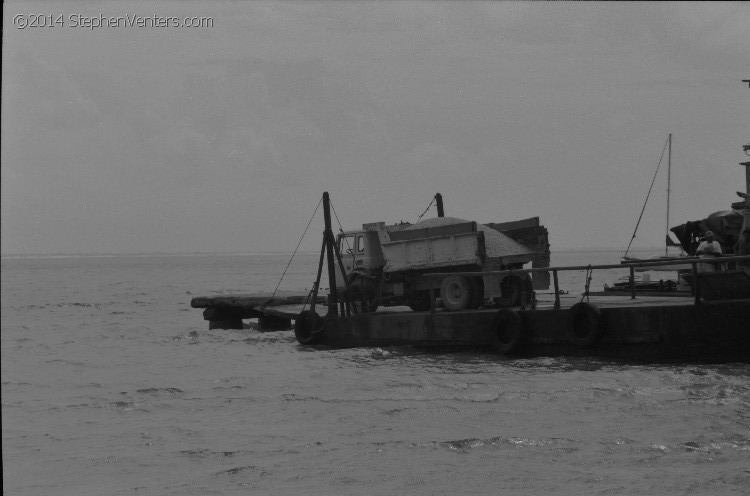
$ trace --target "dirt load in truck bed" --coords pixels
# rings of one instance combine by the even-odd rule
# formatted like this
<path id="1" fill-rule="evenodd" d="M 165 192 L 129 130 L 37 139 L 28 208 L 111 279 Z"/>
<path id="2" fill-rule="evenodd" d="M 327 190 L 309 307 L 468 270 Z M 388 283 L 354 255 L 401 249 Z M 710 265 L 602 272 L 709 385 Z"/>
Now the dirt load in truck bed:
<path id="1" fill-rule="evenodd" d="M 507 236 L 487 226 L 477 223 L 477 229 L 484 233 L 486 255 L 489 257 L 499 257 L 513 255 L 519 255 L 532 253 L 529 249 Z M 423 229 L 468 222 L 467 220 L 451 217 L 437 217 L 424 220 L 403 229 L 408 230 Z"/>

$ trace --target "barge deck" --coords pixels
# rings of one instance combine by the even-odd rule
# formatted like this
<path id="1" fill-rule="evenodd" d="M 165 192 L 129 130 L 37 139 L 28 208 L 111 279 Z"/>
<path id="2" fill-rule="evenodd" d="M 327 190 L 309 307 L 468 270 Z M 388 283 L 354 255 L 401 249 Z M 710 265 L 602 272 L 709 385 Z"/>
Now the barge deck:
<path id="1" fill-rule="evenodd" d="M 549 294 L 541 294 L 535 309 L 505 308 L 486 308 L 451 312 L 440 309 L 424 312 L 413 312 L 405 307 L 393 307 L 370 313 L 326 317 L 326 306 L 319 307 L 320 325 L 310 343 L 338 347 L 373 347 L 396 346 L 463 347 L 496 351 L 502 355 L 523 356 L 592 356 L 643 361 L 681 360 L 714 361 L 749 361 L 750 355 L 750 299 L 703 301 L 696 305 L 692 297 L 644 297 L 633 300 L 630 296 L 591 296 L 582 303 L 580 295 L 556 298 Z M 242 328 L 242 319 L 257 319 L 261 330 L 292 330 L 292 322 L 298 320 L 305 307 L 303 296 L 270 299 L 262 295 L 195 297 L 191 306 L 203 309 L 210 328 Z"/>

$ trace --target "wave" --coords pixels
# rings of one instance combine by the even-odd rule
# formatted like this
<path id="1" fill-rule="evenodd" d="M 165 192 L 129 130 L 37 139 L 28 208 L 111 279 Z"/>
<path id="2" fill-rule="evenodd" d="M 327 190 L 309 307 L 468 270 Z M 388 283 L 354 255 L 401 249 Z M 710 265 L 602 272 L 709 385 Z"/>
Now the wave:
<path id="1" fill-rule="evenodd" d="M 519 437 L 509 437 L 499 436 L 488 438 L 471 438 L 447 441 L 432 441 L 421 443 L 414 443 L 407 445 L 412 448 L 421 448 L 425 447 L 446 449 L 454 451 L 465 451 L 477 448 L 488 447 L 546 448 L 569 453 L 579 449 L 573 445 L 574 441 L 566 438 L 538 438 L 538 439 Z"/>

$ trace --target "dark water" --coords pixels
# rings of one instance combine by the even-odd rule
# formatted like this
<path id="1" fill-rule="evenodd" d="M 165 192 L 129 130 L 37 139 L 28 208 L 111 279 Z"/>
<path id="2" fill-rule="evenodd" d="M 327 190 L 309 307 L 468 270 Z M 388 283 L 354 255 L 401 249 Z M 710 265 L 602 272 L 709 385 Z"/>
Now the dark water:
<path id="1" fill-rule="evenodd" d="M 637 494 L 750 494 L 750 366 L 746 364 L 701 365 L 697 364 L 645 365 L 565 358 L 504 359 L 488 353 L 435 353 L 408 348 L 312 349 L 298 345 L 291 332 L 260 333 L 254 330 L 208 330 L 200 311 L 188 307 L 192 296 L 273 290 L 288 260 L 288 255 L 10 258 L 2 259 L 2 405 L 4 492 L 9 495 L 401 494 Z M 302 254 L 290 268 L 281 289 L 298 293 L 310 288 L 318 257 Z M 616 263 L 618 252 L 564 252 L 555 255 L 554 264 Z M 566 274 L 560 284 L 573 294 L 583 289 L 584 273 Z M 594 274 L 592 290 L 617 276 L 612 273 Z"/>

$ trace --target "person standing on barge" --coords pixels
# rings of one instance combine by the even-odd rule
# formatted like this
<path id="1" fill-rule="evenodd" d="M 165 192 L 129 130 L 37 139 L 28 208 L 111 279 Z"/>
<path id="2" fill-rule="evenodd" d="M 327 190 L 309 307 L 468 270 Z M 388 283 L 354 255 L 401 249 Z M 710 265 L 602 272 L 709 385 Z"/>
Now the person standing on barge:
<path id="1" fill-rule="evenodd" d="M 714 235 L 712 231 L 705 231 L 705 240 L 700 243 L 696 251 L 696 255 L 700 258 L 711 258 L 720 257 L 722 254 L 721 246 L 718 241 L 714 241 Z M 716 271 L 720 264 L 713 264 L 703 263 L 698 266 L 698 272 L 712 272 Z"/>

